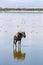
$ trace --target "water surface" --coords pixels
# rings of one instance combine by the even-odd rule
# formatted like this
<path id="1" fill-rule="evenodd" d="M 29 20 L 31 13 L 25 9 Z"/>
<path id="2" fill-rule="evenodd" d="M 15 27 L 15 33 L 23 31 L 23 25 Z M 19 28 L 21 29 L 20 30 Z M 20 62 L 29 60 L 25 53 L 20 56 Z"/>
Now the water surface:
<path id="1" fill-rule="evenodd" d="M 0 65 L 43 65 L 43 13 L 0 13 Z M 20 52 L 16 52 L 16 50 L 13 50 L 13 37 L 16 32 L 18 32 L 19 31 L 25 31 L 26 33 L 26 38 L 24 39 L 22 39 L 21 46 L 21 51 Z M 17 55 L 14 56 L 14 55 L 15 51 Z M 19 54 L 19 58 L 18 56 Z"/>

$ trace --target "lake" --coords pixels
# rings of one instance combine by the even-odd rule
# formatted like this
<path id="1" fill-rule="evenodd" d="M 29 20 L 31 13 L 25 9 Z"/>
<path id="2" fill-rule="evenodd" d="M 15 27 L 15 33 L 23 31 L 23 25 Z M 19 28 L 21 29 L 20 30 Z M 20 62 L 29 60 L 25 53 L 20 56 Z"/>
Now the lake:
<path id="1" fill-rule="evenodd" d="M 17 12 L 15 13 L 0 13 L 0 65 L 43 65 L 43 12 L 30 12 L 24 13 L 26 12 L 19 12 L 21 13 Z M 23 38 L 21 42 L 21 48 L 20 52 L 13 49 L 13 36 L 14 36 L 16 32 L 18 32 L 19 30 L 20 32 L 23 31 L 26 33 L 26 38 Z"/>

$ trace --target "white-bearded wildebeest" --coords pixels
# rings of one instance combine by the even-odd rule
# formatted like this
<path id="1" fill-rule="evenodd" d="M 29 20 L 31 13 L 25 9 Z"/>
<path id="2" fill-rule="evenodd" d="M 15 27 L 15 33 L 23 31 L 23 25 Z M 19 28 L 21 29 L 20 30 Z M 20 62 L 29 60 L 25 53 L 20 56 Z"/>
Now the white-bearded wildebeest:
<path id="1" fill-rule="evenodd" d="M 13 48 L 15 43 L 15 47 L 17 43 L 19 40 L 21 42 L 21 40 L 24 36 L 25 39 L 26 35 L 25 32 L 18 32 L 14 35 L 13 42 Z M 21 44 L 21 43 L 20 43 L 20 44 Z"/>

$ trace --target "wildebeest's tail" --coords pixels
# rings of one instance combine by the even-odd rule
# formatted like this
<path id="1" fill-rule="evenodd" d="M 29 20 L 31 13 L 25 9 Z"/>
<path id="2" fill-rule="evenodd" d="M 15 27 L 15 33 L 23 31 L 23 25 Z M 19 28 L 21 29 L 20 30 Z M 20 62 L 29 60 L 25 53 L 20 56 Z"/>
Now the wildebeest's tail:
<path id="1" fill-rule="evenodd" d="M 16 41 L 17 37 L 15 35 L 14 37 L 13 42 L 16 46 L 17 40 Z"/>
<path id="2" fill-rule="evenodd" d="M 15 40 L 13 42 L 16 46 L 17 41 Z"/>

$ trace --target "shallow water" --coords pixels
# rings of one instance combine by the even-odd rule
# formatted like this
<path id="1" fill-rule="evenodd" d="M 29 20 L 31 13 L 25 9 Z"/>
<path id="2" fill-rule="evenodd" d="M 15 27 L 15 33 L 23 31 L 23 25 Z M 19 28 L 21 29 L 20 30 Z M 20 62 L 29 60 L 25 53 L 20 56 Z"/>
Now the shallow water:
<path id="1" fill-rule="evenodd" d="M 0 65 L 43 65 L 43 13 L 0 13 Z M 16 32 L 18 32 L 19 31 L 25 31 L 26 35 L 26 36 L 25 40 L 24 37 L 21 42 L 21 48 L 20 53 L 18 50 L 18 52 L 15 50 L 13 50 L 13 37 Z"/>

